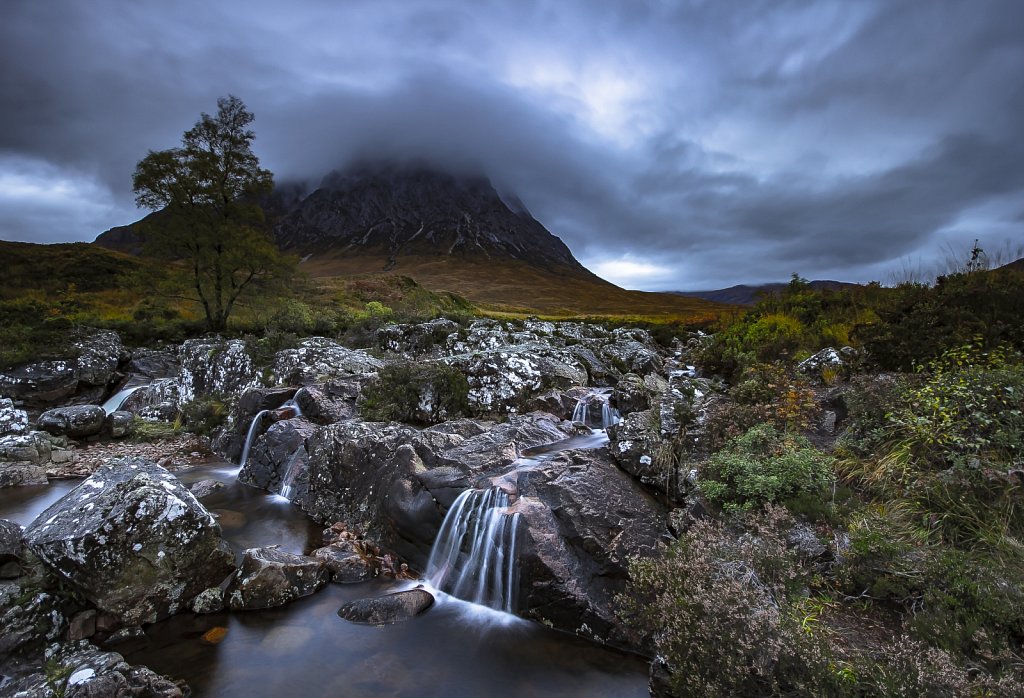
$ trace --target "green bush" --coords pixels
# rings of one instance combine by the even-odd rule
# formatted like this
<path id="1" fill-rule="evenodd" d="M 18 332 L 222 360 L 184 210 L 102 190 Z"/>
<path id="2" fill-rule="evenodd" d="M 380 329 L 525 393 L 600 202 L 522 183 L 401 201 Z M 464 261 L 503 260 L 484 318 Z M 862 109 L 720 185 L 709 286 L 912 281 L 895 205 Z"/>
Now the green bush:
<path id="1" fill-rule="evenodd" d="M 209 436 L 224 423 L 230 410 L 228 404 L 223 396 L 206 396 L 181 405 L 182 423 L 187 430 L 193 433 L 205 436 Z"/>
<path id="2" fill-rule="evenodd" d="M 772 425 L 763 424 L 751 428 L 744 434 L 730 441 L 725 448 L 713 455 L 707 464 L 702 468 L 698 482 L 701 490 L 707 499 L 722 506 L 727 510 L 745 510 L 771 503 L 778 503 L 800 494 L 824 495 L 827 486 L 833 482 L 833 458 L 815 449 L 805 438 L 796 435 L 779 433 Z"/>
<path id="3" fill-rule="evenodd" d="M 466 415 L 469 411 L 468 395 L 469 385 L 464 375 L 456 369 L 441 363 L 419 363 L 408 362 L 391 364 L 379 370 L 377 380 L 365 389 L 360 407 L 364 418 L 377 421 L 398 421 L 416 424 L 431 424 Z"/>

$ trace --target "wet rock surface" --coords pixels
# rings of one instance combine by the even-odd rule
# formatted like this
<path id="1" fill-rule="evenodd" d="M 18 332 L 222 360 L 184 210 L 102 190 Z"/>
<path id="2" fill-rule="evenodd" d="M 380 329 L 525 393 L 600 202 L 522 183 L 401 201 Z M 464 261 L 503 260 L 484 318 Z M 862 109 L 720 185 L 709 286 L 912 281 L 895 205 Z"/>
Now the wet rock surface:
<path id="1" fill-rule="evenodd" d="M 102 429 L 107 416 L 102 407 L 94 405 L 82 405 L 54 408 L 44 412 L 40 415 L 37 425 L 40 429 L 56 436 L 67 436 L 73 438 L 82 438 L 98 434 Z"/>
<path id="2" fill-rule="evenodd" d="M 6 372 L 0 372 L 0 395 L 23 401 L 32 407 L 43 408 L 66 401 L 93 402 L 103 395 L 107 386 L 114 378 L 117 366 L 128 357 L 116 332 L 107 331 L 88 331 L 72 335 L 61 358 L 22 365 Z"/>
<path id="3" fill-rule="evenodd" d="M 272 547 L 246 549 L 240 567 L 227 592 L 227 603 L 232 610 L 250 610 L 280 606 L 313 593 L 327 583 L 329 574 L 326 564 L 321 559 L 288 553 Z"/>
<path id="4" fill-rule="evenodd" d="M 634 646 L 639 640 L 620 625 L 614 613 L 613 596 L 625 589 L 629 556 L 656 556 L 669 539 L 666 511 L 630 477 L 617 468 L 606 449 L 566 451 L 536 467 L 520 471 L 516 479 L 520 497 L 515 507 L 525 522 L 523 547 L 520 554 L 521 610 L 527 616 L 551 623 L 554 627 L 622 646 Z"/>
<path id="5" fill-rule="evenodd" d="M 186 608 L 196 594 L 221 582 L 233 569 L 233 557 L 214 518 L 175 477 L 151 461 L 138 458 L 110 461 L 38 517 L 26 530 L 26 546 L 54 573 L 101 610 L 130 625 L 153 622 Z"/>
<path id="6" fill-rule="evenodd" d="M 422 589 L 412 589 L 379 597 L 363 599 L 346 604 L 340 608 L 337 615 L 351 622 L 374 625 L 395 623 L 410 619 L 431 607 L 435 601 L 433 595 Z"/>
<path id="7" fill-rule="evenodd" d="M 186 685 L 178 683 L 143 666 L 130 666 L 119 653 L 103 651 L 84 641 L 53 647 L 48 653 L 48 671 L 30 674 L 7 686 L 4 694 L 16 698 L 53 698 L 55 686 L 64 686 L 61 695 L 67 698 L 97 698 L 139 696 L 151 698 L 180 698 L 190 694 Z"/>

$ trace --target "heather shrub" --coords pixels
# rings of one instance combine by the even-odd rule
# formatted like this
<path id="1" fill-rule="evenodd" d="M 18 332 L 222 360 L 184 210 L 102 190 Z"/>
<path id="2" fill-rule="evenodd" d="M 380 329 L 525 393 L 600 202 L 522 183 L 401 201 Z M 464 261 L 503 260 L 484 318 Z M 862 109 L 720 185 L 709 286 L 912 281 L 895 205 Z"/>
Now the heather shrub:
<path id="1" fill-rule="evenodd" d="M 367 419 L 378 421 L 399 421 L 417 424 L 432 424 L 468 414 L 469 410 L 468 398 L 469 386 L 463 373 L 452 367 L 438 363 L 421 363 L 408 362 L 391 364 L 378 371 L 378 379 L 364 390 L 360 410 Z"/>
<path id="2" fill-rule="evenodd" d="M 659 559 L 633 559 L 630 565 L 630 579 L 626 592 L 616 598 L 621 617 L 629 624 L 652 636 L 658 653 L 669 667 L 672 692 L 680 696 L 773 695 L 796 693 L 811 695 L 834 695 L 843 691 L 844 679 L 830 660 L 824 643 L 801 627 L 802 615 L 793 600 L 810 576 L 786 544 L 785 533 L 791 522 L 784 509 L 769 507 L 761 514 L 745 518 L 742 529 L 731 530 L 721 523 L 708 520 L 698 522 Z"/>
<path id="3" fill-rule="evenodd" d="M 707 425 L 712 447 L 721 447 L 730 439 L 735 438 L 756 425 L 766 423 L 784 431 L 801 431 L 810 427 L 818 410 L 812 388 L 804 377 L 795 375 L 780 363 L 755 363 L 744 369 L 728 392 L 728 399 L 711 416 Z"/>
<path id="4" fill-rule="evenodd" d="M 725 448 L 714 454 L 701 470 L 698 485 L 706 498 L 728 510 L 747 510 L 767 504 L 783 503 L 788 498 L 803 494 L 824 495 L 825 489 L 833 480 L 833 458 L 815 449 L 804 437 L 778 432 L 772 425 L 762 424 L 751 428 L 744 434 L 730 441 Z"/>

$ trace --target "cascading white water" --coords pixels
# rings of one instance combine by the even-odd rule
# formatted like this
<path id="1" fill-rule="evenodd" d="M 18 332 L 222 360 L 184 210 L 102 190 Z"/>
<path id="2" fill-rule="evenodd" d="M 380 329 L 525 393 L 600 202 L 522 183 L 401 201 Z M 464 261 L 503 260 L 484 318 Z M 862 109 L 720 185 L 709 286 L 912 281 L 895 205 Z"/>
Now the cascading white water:
<path id="1" fill-rule="evenodd" d="M 293 453 L 289 461 L 282 480 L 280 495 L 285 498 L 291 500 L 294 490 L 294 483 L 301 473 L 305 465 L 302 455 L 305 452 L 300 448 Z"/>
<path id="2" fill-rule="evenodd" d="M 602 429 L 606 429 L 610 426 L 616 424 L 621 420 L 621 416 L 619 412 L 616 408 L 610 406 L 606 400 L 602 406 Z"/>
<path id="3" fill-rule="evenodd" d="M 244 467 L 247 461 L 249 452 L 253 441 L 256 435 L 256 430 L 264 415 L 268 414 L 269 410 L 262 410 L 255 415 L 249 428 L 240 459 L 239 464 Z"/>
<path id="4" fill-rule="evenodd" d="M 456 597 L 510 613 L 514 611 L 518 576 L 516 543 L 519 514 L 506 511 L 510 504 L 509 495 L 499 488 L 494 487 L 483 490 L 467 490 L 458 497 L 446 515 L 430 556 L 427 567 L 427 578 L 437 588 Z"/>
<path id="5" fill-rule="evenodd" d="M 140 385 L 134 387 L 121 390 L 110 397 L 107 401 L 103 403 L 102 408 L 107 415 L 118 410 L 131 394 L 144 387 Z"/>
<path id="6" fill-rule="evenodd" d="M 609 405 L 610 394 L 608 389 L 596 389 L 578 399 L 572 415 L 571 421 L 581 423 L 588 427 L 592 428 L 590 416 L 590 406 L 595 403 L 601 403 L 601 422 L 600 429 L 604 429 L 619 422 L 621 417 L 617 409 Z"/>
<path id="7" fill-rule="evenodd" d="M 571 421 L 583 423 L 584 425 L 588 425 L 588 401 L 586 397 L 578 399 L 572 415 Z"/>

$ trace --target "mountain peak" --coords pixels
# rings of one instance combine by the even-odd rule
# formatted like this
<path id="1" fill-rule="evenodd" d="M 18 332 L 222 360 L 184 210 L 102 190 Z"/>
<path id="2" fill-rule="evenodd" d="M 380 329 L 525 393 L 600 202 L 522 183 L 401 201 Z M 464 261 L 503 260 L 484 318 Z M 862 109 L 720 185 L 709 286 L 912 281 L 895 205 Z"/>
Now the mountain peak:
<path id="1" fill-rule="evenodd" d="M 563 242 L 538 223 L 515 195 L 501 196 L 487 177 L 479 173 L 442 171 L 422 162 L 362 162 L 324 177 L 319 188 L 300 201 L 286 208 L 273 228 L 280 247 L 306 255 L 330 254 L 341 257 L 384 257 L 392 262 L 399 256 L 451 256 L 465 258 L 513 258 L 545 269 L 584 270 Z"/>

